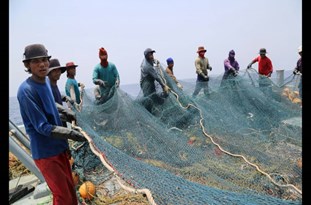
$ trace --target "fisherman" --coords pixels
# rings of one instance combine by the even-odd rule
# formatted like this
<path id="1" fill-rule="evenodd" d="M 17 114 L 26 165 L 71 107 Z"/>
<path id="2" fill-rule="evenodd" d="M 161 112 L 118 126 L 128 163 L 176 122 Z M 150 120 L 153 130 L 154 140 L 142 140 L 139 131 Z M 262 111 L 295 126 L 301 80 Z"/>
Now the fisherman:
<path id="1" fill-rule="evenodd" d="M 251 61 L 247 67 L 247 69 L 250 69 L 252 65 L 253 64 L 257 62 L 258 62 L 259 84 L 259 86 L 262 91 L 267 94 L 271 93 L 272 90 L 270 77 L 273 72 L 273 68 L 272 61 L 266 56 L 267 52 L 265 48 L 261 48 L 259 52 L 259 56 L 258 56 Z"/>
<path id="2" fill-rule="evenodd" d="M 114 63 L 113 63 L 109 61 L 108 63 L 108 54 L 105 48 L 101 47 L 99 50 L 99 55 L 100 63 L 95 66 L 93 72 L 93 77 L 92 79 L 94 84 L 97 85 L 94 90 L 94 93 L 96 101 L 101 104 L 106 102 L 107 101 L 113 96 L 114 92 L 114 88 L 118 88 L 120 84 L 120 79 L 118 71 Z"/>
<path id="3" fill-rule="evenodd" d="M 198 55 L 198 56 L 195 60 L 195 65 L 197 76 L 196 84 L 195 89 L 192 95 L 194 97 L 196 97 L 199 93 L 201 89 L 204 89 L 204 93 L 205 95 L 209 94 L 209 89 L 208 84 L 209 78 L 208 73 L 207 69 L 208 70 L 212 71 L 212 68 L 209 63 L 208 58 L 204 56 L 207 50 L 202 46 L 199 46 L 197 51 Z"/>
<path id="4" fill-rule="evenodd" d="M 48 74 L 48 79 L 50 83 L 53 95 L 56 103 L 60 104 L 58 105 L 63 105 L 63 101 L 67 102 L 68 103 L 73 104 L 74 102 L 70 97 L 65 95 L 61 95 L 60 91 L 58 87 L 57 82 L 60 78 L 61 74 L 62 74 L 66 71 L 66 67 L 65 66 L 61 66 L 59 60 L 55 58 L 56 59 L 50 59 Z M 67 127 L 67 125 L 66 120 L 62 119 L 63 126 L 66 127 Z"/>
<path id="5" fill-rule="evenodd" d="M 141 69 L 140 86 L 142 90 L 143 94 L 145 98 L 143 103 L 148 111 L 152 112 L 152 103 L 161 104 L 165 101 L 164 100 L 168 95 L 170 88 L 166 85 L 163 74 L 164 70 L 160 63 L 156 58 L 155 60 L 153 53 L 155 53 L 155 50 L 150 49 L 152 48 L 147 48 L 144 52 L 144 58 L 141 64 Z M 156 89 L 156 82 L 158 82 L 160 86 L 161 86 L 163 91 L 161 94 L 157 94 Z"/>
<path id="6" fill-rule="evenodd" d="M 73 101 L 74 103 L 73 105 L 76 110 L 80 111 L 82 108 L 82 103 L 81 105 L 82 100 L 84 87 L 85 87 L 83 83 L 78 83 L 76 79 L 75 80 L 76 71 L 76 67 L 79 67 L 73 62 L 68 62 L 67 64 L 66 62 L 67 75 L 67 79 L 65 87 L 65 91 L 66 95 L 70 97 Z M 81 90 L 79 88 L 80 86 Z"/>
<path id="7" fill-rule="evenodd" d="M 183 87 L 178 81 L 176 77 L 174 75 L 173 69 L 174 65 L 174 61 L 171 57 L 166 60 L 167 64 L 166 72 L 173 80 L 176 84 L 179 89 L 182 89 Z"/>
<path id="8" fill-rule="evenodd" d="M 229 56 L 224 61 L 224 69 L 225 71 L 221 82 L 221 86 L 224 86 L 226 79 L 231 79 L 237 76 L 238 75 L 239 67 L 239 63 L 236 61 L 235 56 L 235 52 L 236 51 L 232 50 L 230 51 L 229 52 Z M 231 82 L 234 83 L 234 81 Z"/>
<path id="9" fill-rule="evenodd" d="M 17 97 L 19 103 L 21 115 L 26 132 L 30 138 L 31 153 L 35 163 L 41 172 L 53 196 L 53 205 L 78 205 L 75 187 L 72 176 L 70 163 L 67 157 L 67 151 L 69 147 L 68 143 L 68 139 L 79 141 L 84 141 L 87 139 L 79 132 L 69 128 L 63 127 L 54 99 L 50 84 L 46 82 L 50 57 L 47 50 L 42 44 L 32 44 L 25 47 L 23 63 L 26 69 L 25 71 L 32 75 L 24 81 L 19 87 Z M 69 122 L 76 120 L 75 116 L 68 112 L 64 112 Z"/>

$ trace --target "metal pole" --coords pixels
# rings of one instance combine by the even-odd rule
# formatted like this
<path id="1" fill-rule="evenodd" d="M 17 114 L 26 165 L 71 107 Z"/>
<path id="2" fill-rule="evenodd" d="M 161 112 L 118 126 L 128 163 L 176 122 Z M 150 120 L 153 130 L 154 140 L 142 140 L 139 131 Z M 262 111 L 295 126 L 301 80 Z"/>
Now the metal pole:
<path id="1" fill-rule="evenodd" d="M 26 168 L 30 170 L 31 172 L 35 174 L 35 175 L 41 182 L 45 182 L 44 178 L 31 157 L 23 148 L 19 146 L 17 142 L 12 138 L 14 137 L 9 136 L 9 150 L 24 164 Z"/>
<path id="2" fill-rule="evenodd" d="M 29 150 L 31 150 L 30 147 L 30 141 L 28 137 L 12 122 L 11 121 L 10 119 L 9 122 L 9 128 L 11 133 Z"/>
<path id="3" fill-rule="evenodd" d="M 280 86 L 284 84 L 284 70 L 276 70 L 277 78 L 277 85 Z"/>

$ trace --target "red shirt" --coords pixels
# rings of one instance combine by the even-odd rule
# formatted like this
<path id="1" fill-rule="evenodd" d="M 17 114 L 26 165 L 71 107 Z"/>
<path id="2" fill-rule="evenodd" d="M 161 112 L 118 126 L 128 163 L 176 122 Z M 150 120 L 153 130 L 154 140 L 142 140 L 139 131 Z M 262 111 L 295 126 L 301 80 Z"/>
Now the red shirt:
<path id="1" fill-rule="evenodd" d="M 269 76 L 270 76 L 269 74 L 273 72 L 273 68 L 271 60 L 266 56 L 263 57 L 260 56 L 256 57 L 253 61 L 253 63 L 258 62 L 258 73 L 262 75 Z"/>

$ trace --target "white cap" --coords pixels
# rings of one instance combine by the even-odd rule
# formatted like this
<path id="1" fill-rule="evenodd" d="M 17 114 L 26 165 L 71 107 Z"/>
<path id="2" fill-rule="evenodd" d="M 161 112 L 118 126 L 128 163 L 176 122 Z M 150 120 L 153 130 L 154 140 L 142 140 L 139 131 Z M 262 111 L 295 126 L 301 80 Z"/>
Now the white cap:
<path id="1" fill-rule="evenodd" d="M 298 50 L 299 53 L 302 52 L 302 46 L 300 46 L 299 45 Z"/>

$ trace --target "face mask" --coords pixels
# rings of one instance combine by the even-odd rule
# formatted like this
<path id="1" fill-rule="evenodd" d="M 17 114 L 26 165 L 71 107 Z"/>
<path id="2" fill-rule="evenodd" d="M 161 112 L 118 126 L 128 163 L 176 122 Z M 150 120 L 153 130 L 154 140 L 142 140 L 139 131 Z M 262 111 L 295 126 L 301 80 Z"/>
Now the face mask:
<path id="1" fill-rule="evenodd" d="M 199 52 L 199 56 L 203 58 L 205 54 L 205 52 Z"/>

